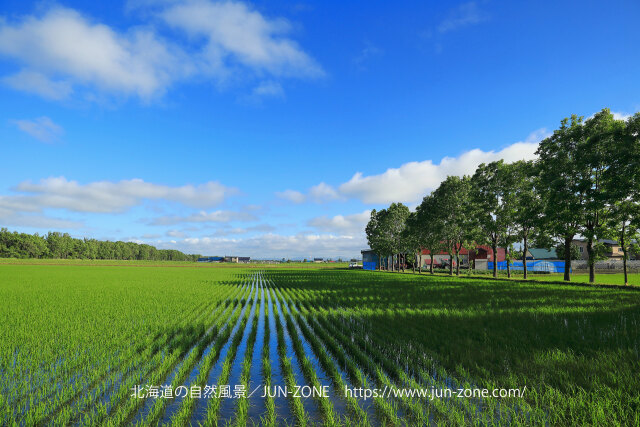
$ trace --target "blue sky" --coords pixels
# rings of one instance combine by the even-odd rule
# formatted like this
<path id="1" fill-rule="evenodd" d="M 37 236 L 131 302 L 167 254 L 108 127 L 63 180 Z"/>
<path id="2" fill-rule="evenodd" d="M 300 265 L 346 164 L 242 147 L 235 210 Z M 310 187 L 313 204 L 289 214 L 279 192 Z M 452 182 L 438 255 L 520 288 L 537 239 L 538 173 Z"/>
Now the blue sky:
<path id="1" fill-rule="evenodd" d="M 538 142 L 570 114 L 588 116 L 606 107 L 623 117 L 640 110 L 639 3 L 634 1 L 592 2 L 510 2 L 486 1 L 458 2 L 239 2 L 140 0 L 121 2 L 31 2 L 4 0 L 0 18 L 0 144 L 3 162 L 0 177 L 0 226 L 31 233 L 58 230 L 77 236 L 139 241 L 193 253 L 247 255 L 260 258 L 356 256 L 366 244 L 363 231 L 370 210 L 398 200 L 413 207 L 448 174 L 472 173 L 478 163 L 504 158 L 510 161 L 533 157 Z"/>

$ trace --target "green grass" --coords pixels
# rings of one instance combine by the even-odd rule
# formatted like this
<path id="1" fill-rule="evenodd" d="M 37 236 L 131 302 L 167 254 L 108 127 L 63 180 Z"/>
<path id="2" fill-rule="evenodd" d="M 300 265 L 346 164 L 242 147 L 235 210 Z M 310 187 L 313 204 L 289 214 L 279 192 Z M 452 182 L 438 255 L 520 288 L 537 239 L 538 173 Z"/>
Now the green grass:
<path id="1" fill-rule="evenodd" d="M 310 361 L 317 360 L 331 387 L 332 399 L 271 398 L 265 401 L 264 413 L 252 420 L 249 399 L 233 401 L 231 420 L 238 425 L 290 423 L 335 425 L 402 424 L 485 425 L 640 425 L 640 292 L 630 289 L 568 286 L 544 281 L 558 279 L 557 275 L 534 275 L 535 283 L 460 277 L 381 273 L 325 268 L 251 268 L 191 265 L 176 263 L 87 262 L 74 260 L 42 265 L 26 262 L 0 264 L 0 424 L 126 425 L 136 419 L 151 426 L 161 419 L 169 401 L 130 398 L 133 385 L 161 384 L 186 385 L 227 384 L 234 359 L 241 370 L 241 384 L 274 384 L 274 365 L 287 386 L 320 385 L 320 374 Z M 344 397 L 340 391 L 346 386 L 404 388 L 527 388 L 523 398 L 487 398 L 427 399 L 408 395 L 372 398 Z M 188 397 L 174 408 L 173 423 L 223 425 L 219 398 L 202 402 L 207 414 L 196 412 L 196 399 Z M 269 321 L 262 341 L 255 343 L 260 309 L 276 320 L 276 330 L 268 332 Z M 260 288 L 248 286 L 262 276 L 267 282 L 262 302 Z M 620 275 L 599 274 L 596 281 L 614 283 Z M 251 363 L 260 363 L 260 378 L 250 378 Z M 282 420 L 278 408 L 291 407 L 291 419 Z M 254 345 L 262 346 L 260 360 L 252 360 Z M 296 384 L 295 370 L 301 372 L 306 384 Z M 365 409 L 370 403 L 376 411 L 373 419 Z M 270 346 L 277 348 L 277 358 L 270 360 Z M 291 337 L 291 348 L 285 344 L 285 332 Z M 247 347 L 238 347 L 244 335 L 247 339 Z M 221 375 L 210 379 L 215 366 Z M 223 346 L 229 346 L 225 357 L 220 357 Z M 307 344 L 314 357 L 303 351 Z M 188 376 L 197 367 L 198 376 Z M 233 324 L 241 326 L 232 334 Z"/>
<path id="2" fill-rule="evenodd" d="M 624 277 L 623 273 L 601 273 L 596 271 L 595 278 L 595 284 L 624 285 Z M 563 274 L 537 274 L 533 276 L 533 279 L 543 281 L 563 281 Z M 571 275 L 571 282 L 580 283 L 589 283 L 589 273 L 575 273 Z M 640 286 L 640 273 L 630 273 L 628 276 L 629 285 L 636 286 Z"/>

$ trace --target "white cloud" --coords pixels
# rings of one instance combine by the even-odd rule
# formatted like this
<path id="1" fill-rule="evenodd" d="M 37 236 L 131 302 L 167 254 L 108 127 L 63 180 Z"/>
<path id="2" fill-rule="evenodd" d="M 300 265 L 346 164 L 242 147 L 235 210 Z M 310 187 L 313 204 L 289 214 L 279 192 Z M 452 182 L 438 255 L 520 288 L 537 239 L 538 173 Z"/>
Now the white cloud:
<path id="1" fill-rule="evenodd" d="M 280 98 L 284 97 L 284 91 L 282 87 L 278 82 L 272 81 L 264 81 L 266 82 L 261 82 L 258 86 L 253 89 L 253 95 L 257 97 L 280 97 Z"/>
<path id="2" fill-rule="evenodd" d="M 55 123 L 49 118 L 45 116 L 30 120 L 25 119 L 21 120 L 12 120 L 11 122 L 15 124 L 20 130 L 37 139 L 42 142 L 49 143 L 55 141 L 63 132 L 63 128 Z"/>
<path id="3" fill-rule="evenodd" d="M 622 112 L 618 112 L 612 111 L 613 116 L 615 120 L 621 120 L 625 121 L 634 115 L 628 113 Z"/>
<path id="4" fill-rule="evenodd" d="M 451 12 L 449 17 L 441 22 L 436 29 L 441 33 L 444 33 L 458 29 L 467 26 L 479 23 L 487 19 L 487 15 L 481 11 L 475 1 L 471 1 L 460 5 Z"/>
<path id="5" fill-rule="evenodd" d="M 238 235 L 245 234 L 253 232 L 272 232 L 276 230 L 276 228 L 270 225 L 266 224 L 258 224 L 258 225 L 247 227 L 232 227 L 228 226 L 217 229 L 214 233 L 215 236 L 225 236 Z"/>
<path id="6" fill-rule="evenodd" d="M 306 200 L 306 196 L 300 192 L 298 191 L 288 189 L 282 192 L 276 192 L 276 196 L 279 198 L 295 203 L 302 203 Z"/>
<path id="7" fill-rule="evenodd" d="M 309 189 L 309 195 L 315 202 L 321 203 L 327 201 L 335 200 L 340 199 L 340 196 L 336 190 L 331 186 L 323 182 L 315 186 L 314 186 Z"/>
<path id="8" fill-rule="evenodd" d="M 554 133 L 550 132 L 547 128 L 540 128 L 530 133 L 527 137 L 524 142 L 531 143 L 538 143 L 543 140 L 552 135 Z"/>
<path id="9" fill-rule="evenodd" d="M 62 80 L 54 81 L 42 73 L 33 71 L 24 70 L 14 74 L 2 78 L 2 82 L 8 86 L 17 90 L 35 94 L 47 99 L 56 100 L 66 99 L 73 91 L 71 82 Z"/>
<path id="10" fill-rule="evenodd" d="M 44 13 L 11 20 L 0 16 L 0 55 L 12 59 L 21 68 L 19 72 L 1 78 L 3 83 L 15 89 L 32 93 L 54 100 L 65 99 L 73 93 L 85 93 L 85 99 L 100 99 L 95 92 L 136 97 L 146 101 L 162 95 L 175 82 L 192 78 L 201 80 L 212 79 L 216 82 L 232 81 L 236 83 L 262 81 L 253 91 L 253 96 L 283 96 L 282 85 L 273 78 L 313 78 L 325 75 L 323 69 L 289 37 L 292 28 L 286 20 L 279 18 L 268 18 L 244 3 L 236 1 L 215 2 L 204 0 L 188 0 L 183 2 L 167 1 L 140 3 L 145 8 L 142 17 L 157 17 L 155 21 L 144 26 L 119 29 L 95 21 L 71 8 L 56 6 L 46 9 Z M 159 35 L 159 27 L 167 27 L 189 37 L 183 38 L 171 34 L 174 43 Z"/>
<path id="11" fill-rule="evenodd" d="M 477 149 L 466 152 L 456 158 L 448 157 L 443 158 L 439 164 L 434 164 L 432 160 L 427 160 L 419 162 L 410 162 L 402 165 L 398 168 L 391 168 L 379 175 L 365 176 L 359 171 L 347 182 L 337 187 L 340 194 L 353 198 L 359 199 L 365 203 L 385 204 L 392 202 L 403 202 L 407 203 L 418 202 L 425 195 L 436 188 L 448 175 L 456 175 L 473 174 L 479 164 L 503 159 L 507 162 L 511 162 L 524 159 L 533 159 L 538 146 L 538 142 L 518 142 L 498 151 L 484 151 Z"/>
<path id="12" fill-rule="evenodd" d="M 372 58 L 383 54 L 382 50 L 369 42 L 365 42 L 365 46 L 360 52 L 353 60 L 354 65 L 355 65 L 361 70 L 365 69 L 365 63 L 369 61 Z"/>
<path id="13" fill-rule="evenodd" d="M 364 236 L 358 237 L 328 234 L 306 234 L 284 235 L 269 233 L 253 237 L 242 239 L 219 237 L 189 238 L 170 246 L 191 253 L 199 253 L 209 255 L 229 255 L 250 256 L 254 258 L 301 258 L 314 256 L 319 257 L 332 257 L 336 258 L 340 256 L 348 258 L 360 255 L 360 250 L 367 246 Z"/>
<path id="14" fill-rule="evenodd" d="M 186 216 L 165 216 L 154 219 L 151 223 L 153 225 L 166 225 L 184 223 L 226 223 L 236 221 L 253 221 L 257 219 L 254 215 L 246 212 L 238 212 L 223 210 L 219 210 L 211 212 L 201 211 L 197 213 Z"/>
<path id="15" fill-rule="evenodd" d="M 332 217 L 322 216 L 314 218 L 308 221 L 308 225 L 322 231 L 353 235 L 358 235 L 363 233 L 366 225 L 370 218 L 371 212 L 370 210 L 366 210 L 361 213 L 353 214 L 344 216 L 342 215 L 337 215 Z"/>
<path id="16" fill-rule="evenodd" d="M 170 230 L 166 232 L 166 235 L 170 237 L 183 238 L 187 236 L 184 232 L 176 230 Z"/>
<path id="17" fill-rule="evenodd" d="M 2 206 L 0 204 L 0 221 L 3 226 L 10 226 L 36 228 L 49 229 L 76 229 L 85 226 L 82 222 L 50 217 L 42 215 L 24 214 Z"/>
<path id="18" fill-rule="evenodd" d="M 92 22 L 71 8 L 54 7 L 40 17 L 28 16 L 17 22 L 0 21 L 0 54 L 12 58 L 26 67 L 21 73 L 4 80 L 15 88 L 25 87 L 28 82 L 36 82 L 38 89 L 32 90 L 54 99 L 66 96 L 71 90 L 69 82 L 123 94 L 133 94 L 146 99 L 163 92 L 172 80 L 191 72 L 188 61 L 184 61 L 180 52 L 161 40 L 150 29 L 136 28 L 122 34 L 103 24 Z M 50 76 L 58 77 L 55 82 Z"/>
<path id="19" fill-rule="evenodd" d="M 406 163 L 397 168 L 390 168 L 378 175 L 365 176 L 360 172 L 355 173 L 351 179 L 336 188 L 323 182 L 310 188 L 306 194 L 292 189 L 275 194 L 280 198 L 296 203 L 302 203 L 308 201 L 319 203 L 335 200 L 344 200 L 348 198 L 358 199 L 364 203 L 375 204 L 385 204 L 393 202 L 401 202 L 411 204 L 419 203 L 425 195 L 436 188 L 448 175 L 471 175 L 481 163 L 487 163 L 498 160 L 503 159 L 508 163 L 520 160 L 527 160 L 534 159 L 539 142 L 552 134 L 545 128 L 541 128 L 528 135 L 525 141 L 512 144 L 498 151 L 484 151 L 476 149 L 463 153 L 457 157 L 444 157 L 438 165 L 431 160 Z"/>
<path id="20" fill-rule="evenodd" d="M 318 77 L 324 74 L 322 68 L 298 46 L 296 42 L 285 36 L 290 32 L 290 24 L 284 19 L 270 19 L 243 3 L 234 1 L 216 2 L 204 0 L 193 0 L 171 4 L 160 13 L 161 18 L 169 25 L 185 32 L 194 38 L 204 40 L 205 46 L 202 50 L 202 56 L 208 68 L 216 73 L 228 63 L 240 64 L 253 70 L 277 76 L 296 77 Z"/>
<path id="21" fill-rule="evenodd" d="M 277 192 L 275 193 L 277 197 L 297 204 L 303 203 L 306 201 L 312 201 L 318 203 L 323 203 L 329 201 L 338 200 L 343 198 L 335 188 L 323 182 L 319 184 L 311 187 L 306 194 L 295 190 L 288 189 L 282 192 Z"/>
<path id="22" fill-rule="evenodd" d="M 222 185 L 218 182 L 209 182 L 197 186 L 189 185 L 174 187 L 146 182 L 140 179 L 123 180 L 116 182 L 104 181 L 94 182 L 82 185 L 75 181 L 70 181 L 63 177 L 53 177 L 41 180 L 37 184 L 27 180 L 17 185 L 15 190 L 27 194 L 4 196 L 0 196 L 0 206 L 14 210 L 35 212 L 47 208 L 57 208 L 80 212 L 89 212 L 106 213 L 121 212 L 146 200 L 162 200 L 178 203 L 192 207 L 208 207 L 220 204 L 225 198 L 236 193 L 236 189 Z"/>

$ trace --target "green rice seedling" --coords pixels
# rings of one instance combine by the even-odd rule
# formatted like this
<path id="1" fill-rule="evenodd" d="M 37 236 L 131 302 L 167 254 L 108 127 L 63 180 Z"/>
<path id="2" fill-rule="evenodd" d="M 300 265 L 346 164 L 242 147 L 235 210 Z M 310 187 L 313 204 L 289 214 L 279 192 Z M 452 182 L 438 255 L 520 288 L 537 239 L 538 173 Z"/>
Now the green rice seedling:
<path id="1" fill-rule="evenodd" d="M 294 350 L 301 366 L 304 377 L 310 384 L 318 390 L 322 388 L 314 368 L 311 362 L 306 355 L 301 341 L 285 302 L 285 312 L 284 316 L 288 332 L 292 340 Z M 337 425 L 337 421 L 333 406 L 326 396 L 313 395 L 321 410 L 324 420 L 324 425 L 329 426 Z"/>
<path id="2" fill-rule="evenodd" d="M 296 383 L 290 358 L 286 354 L 286 346 L 284 336 L 284 330 L 280 318 L 279 312 L 274 302 L 276 298 L 272 288 L 270 289 L 272 302 L 271 306 L 275 320 L 276 325 L 278 354 L 279 354 L 282 371 L 288 389 L 292 391 L 295 389 Z M 288 396 L 292 411 L 296 418 L 296 423 L 301 426 L 306 426 L 308 422 L 308 418 L 299 396 L 291 394 Z"/>
<path id="3" fill-rule="evenodd" d="M 232 365 L 236 355 L 237 349 L 242 339 L 246 325 L 252 309 L 246 310 L 241 322 L 240 326 L 234 335 L 226 358 L 223 364 L 222 370 L 218 380 L 218 387 L 227 383 Z M 217 396 L 210 399 L 204 424 L 206 426 L 218 425 L 218 419 L 221 402 L 221 398 Z"/>
<path id="4" fill-rule="evenodd" d="M 238 399 L 236 411 L 236 417 L 234 421 L 234 425 L 239 426 L 246 426 L 248 421 L 248 408 L 249 402 L 246 393 L 249 392 L 249 378 L 252 360 L 253 350 L 258 330 L 258 324 L 260 305 L 256 304 L 255 310 L 253 318 L 251 331 L 248 338 L 245 353 L 245 357 L 242 366 L 242 371 L 240 380 L 246 391 L 245 395 Z"/>

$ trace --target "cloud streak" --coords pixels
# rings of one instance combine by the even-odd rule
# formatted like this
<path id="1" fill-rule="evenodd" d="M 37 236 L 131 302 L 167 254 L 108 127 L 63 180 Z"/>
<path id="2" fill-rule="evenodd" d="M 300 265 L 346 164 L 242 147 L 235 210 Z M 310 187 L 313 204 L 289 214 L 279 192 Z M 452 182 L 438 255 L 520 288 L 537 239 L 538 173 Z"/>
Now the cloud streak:
<path id="1" fill-rule="evenodd" d="M 438 25 L 437 30 L 442 34 L 482 22 L 488 19 L 487 15 L 482 11 L 480 9 L 475 1 L 471 1 L 460 5 L 451 12 L 448 18 L 444 20 Z"/>
<path id="2" fill-rule="evenodd" d="M 351 257 L 359 255 L 362 248 L 366 246 L 366 240 L 362 237 L 358 237 L 330 234 L 309 234 L 301 233 L 294 235 L 286 235 L 267 233 L 258 236 L 240 239 L 236 238 L 217 237 L 187 238 L 181 241 L 168 245 L 192 253 L 199 253 L 207 255 L 231 255 L 250 256 L 254 258 L 277 258 L 331 257 Z"/>
<path id="3" fill-rule="evenodd" d="M 227 223 L 235 221 L 247 222 L 258 220 L 255 216 L 247 212 L 238 212 L 223 210 L 219 210 L 211 212 L 201 211 L 197 213 L 185 216 L 165 216 L 154 219 L 151 223 L 151 225 L 171 225 L 183 223 Z"/>
<path id="4" fill-rule="evenodd" d="M 49 117 L 44 116 L 31 120 L 26 119 L 20 120 L 12 120 L 11 122 L 15 124 L 21 131 L 42 142 L 49 143 L 53 142 L 61 136 L 64 132 L 62 127 L 52 121 Z"/>
<path id="5" fill-rule="evenodd" d="M 227 198 L 237 193 L 237 189 L 225 186 L 218 182 L 212 181 L 197 186 L 189 185 L 174 187 L 146 182 L 141 179 L 122 180 L 117 182 L 103 181 L 81 184 L 76 181 L 70 181 L 63 177 L 51 177 L 35 183 L 28 180 L 17 185 L 14 190 L 24 194 L 14 195 L 0 195 L 0 208 L 10 209 L 16 211 L 38 212 L 46 208 L 64 209 L 75 212 L 112 213 L 122 212 L 147 200 L 167 201 L 195 208 L 209 207 L 218 205 Z"/>

